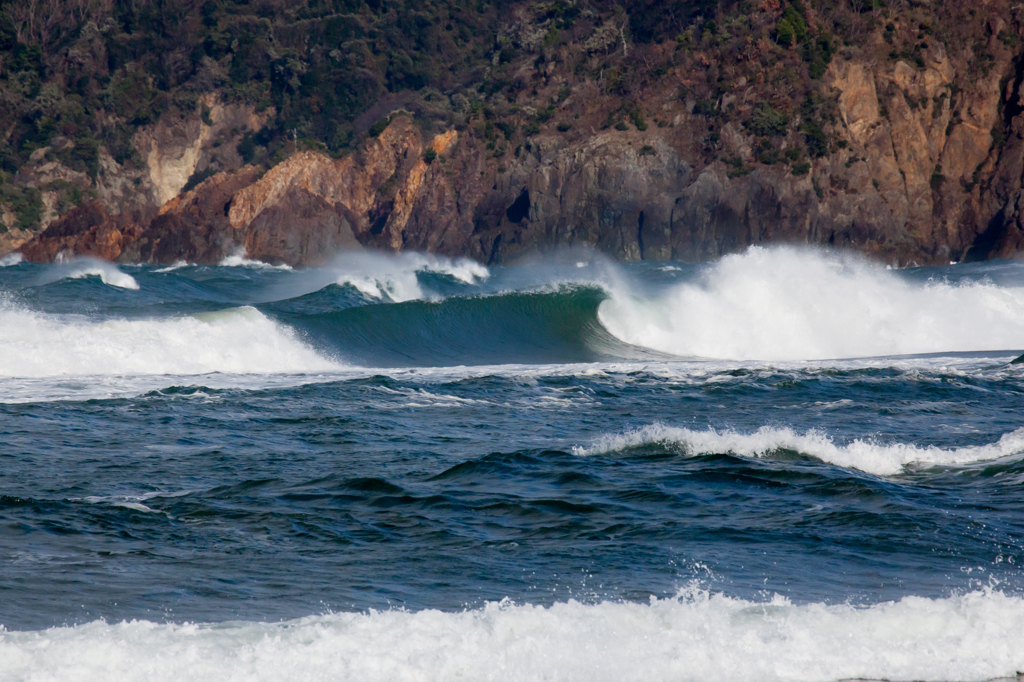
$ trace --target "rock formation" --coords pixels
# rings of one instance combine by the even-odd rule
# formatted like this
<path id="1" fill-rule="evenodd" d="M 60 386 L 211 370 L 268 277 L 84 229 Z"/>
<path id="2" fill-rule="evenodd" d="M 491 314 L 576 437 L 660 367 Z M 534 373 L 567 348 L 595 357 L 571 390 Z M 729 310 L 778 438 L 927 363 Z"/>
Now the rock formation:
<path id="1" fill-rule="evenodd" d="M 752 75 L 728 79 L 700 52 L 633 97 L 627 109 L 605 80 L 575 80 L 555 62 L 522 62 L 518 76 L 536 83 L 533 93 L 520 88 L 512 124 L 485 109 L 472 110 L 455 126 L 439 126 L 400 112 L 341 159 L 293 144 L 289 155 L 266 169 L 245 165 L 235 149 L 243 131 L 259 130 L 267 115 L 205 94 L 191 118 L 161 121 L 139 132 L 132 142 L 146 163 L 135 192 L 112 171 L 95 200 L 80 204 L 20 248 L 28 260 L 47 260 L 67 252 L 137 262 L 216 262 L 234 252 L 273 262 L 316 266 L 341 249 L 420 250 L 496 263 L 565 245 L 590 244 L 620 260 L 706 260 L 756 244 L 797 243 L 858 250 L 896 265 L 936 263 L 1019 254 L 1024 246 L 1024 62 L 1016 58 L 1017 10 L 994 0 L 980 13 L 964 10 L 969 48 L 936 38 L 931 27 L 896 14 L 888 26 L 876 21 L 861 45 L 843 47 L 820 63 L 803 105 L 772 94 L 766 75 L 782 73 L 773 58 L 807 65 L 776 45 L 749 43 L 752 53 L 768 54 L 729 68 Z M 43 151 L 30 170 L 48 183 L 80 181 Z M 530 50 L 543 50 L 544 33 L 525 29 L 507 34 Z M 578 47 L 588 53 L 601 49 L 590 37 Z M 914 50 L 895 51 L 901 34 Z M 805 9 L 809 28 L 821 18 Z M 697 99 L 706 90 L 718 99 Z"/>

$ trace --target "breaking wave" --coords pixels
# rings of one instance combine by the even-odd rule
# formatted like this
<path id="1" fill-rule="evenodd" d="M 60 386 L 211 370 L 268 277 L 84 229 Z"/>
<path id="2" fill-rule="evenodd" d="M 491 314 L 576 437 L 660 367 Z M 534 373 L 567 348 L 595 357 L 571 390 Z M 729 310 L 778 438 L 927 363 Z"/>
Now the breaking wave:
<path id="1" fill-rule="evenodd" d="M 275 344 L 294 343 L 296 350 L 277 358 L 265 357 L 256 340 L 250 372 L 263 372 L 265 367 L 306 367 L 316 363 L 298 360 L 317 350 L 350 363 L 378 367 L 703 359 L 778 361 L 811 361 L 934 353 L 1024 351 L 1024 269 L 1008 264 L 1012 276 L 998 284 L 986 278 L 915 280 L 912 273 L 891 271 L 857 258 L 808 250 L 755 248 L 707 266 L 622 266 L 585 254 L 512 268 L 488 268 L 469 260 L 413 253 L 346 252 L 322 268 L 284 271 L 238 259 L 229 264 L 257 269 L 246 273 L 187 268 L 133 269 L 138 280 L 109 263 L 84 258 L 45 267 L 38 277 L 44 283 L 94 276 L 113 287 L 143 290 L 139 302 L 172 312 L 167 297 L 180 295 L 191 309 L 255 305 Z M 212 371 L 247 371 L 228 340 L 220 351 L 204 342 L 199 327 L 195 333 L 196 352 L 187 351 L 184 339 L 174 347 L 182 359 L 162 361 L 153 366 L 200 366 Z M 145 330 L 168 325 L 181 332 L 194 318 L 124 322 L 136 326 L 160 358 L 162 345 Z M 59 336 L 62 323 L 86 330 L 108 329 L 123 323 L 71 321 L 35 316 L 28 328 L 48 323 Z M 55 354 L 57 365 L 80 367 L 90 364 L 87 350 L 71 342 L 70 361 L 58 346 L 41 343 Z M 147 357 L 140 344 L 121 342 L 125 357 Z M 108 363 L 132 371 L 146 362 L 125 359 Z M 110 340 L 99 340 L 91 352 L 103 358 Z M 213 352 L 224 360 L 194 363 Z M 111 303 L 99 297 L 98 308 Z"/>
<path id="2" fill-rule="evenodd" d="M 418 366 L 588 362 L 607 360 L 664 359 L 662 355 L 626 344 L 612 336 L 597 322 L 597 308 L 607 296 L 601 288 L 570 285 L 552 291 L 514 292 L 484 296 L 456 296 L 436 301 L 412 300 L 400 303 L 361 305 L 338 311 L 285 318 L 308 336 L 353 363 L 376 366 Z"/>
<path id="3" fill-rule="evenodd" d="M 246 267 L 258 269 L 279 270 L 284 270 L 289 271 L 293 269 L 286 264 L 270 264 L 262 261 L 249 259 L 245 258 L 244 254 L 236 253 L 224 258 L 217 264 L 222 267 Z"/>
<path id="4" fill-rule="evenodd" d="M 183 317 L 135 320 L 117 319 L 101 321 L 73 315 L 52 315 L 26 310 L 7 304 L 0 304 L 0 377 L 47 377 L 73 375 L 202 374 L 214 372 L 239 373 L 268 373 L 322 371 L 338 367 L 299 340 L 292 330 L 273 321 L 255 309 L 248 307 Z"/>
<path id="5" fill-rule="evenodd" d="M 80 257 L 52 264 L 42 276 L 40 284 L 47 284 L 66 279 L 80 279 L 92 276 L 98 277 L 105 285 L 132 290 L 139 290 L 139 285 L 134 277 L 123 272 L 114 264 L 94 258 Z"/>
<path id="6" fill-rule="evenodd" d="M 282 300 L 305 296 L 332 286 L 351 287 L 364 297 L 366 302 L 381 302 L 398 303 L 427 298 L 437 299 L 452 291 L 424 289 L 422 280 L 440 277 L 447 278 L 464 289 L 468 285 L 475 285 L 488 279 L 490 272 L 486 267 L 468 259 L 452 259 L 440 256 L 410 252 L 390 254 L 368 251 L 352 251 L 339 253 L 331 262 L 321 267 L 297 272 L 289 281 L 278 284 L 273 290 L 273 300 Z"/>
<path id="7" fill-rule="evenodd" d="M 784 248 L 752 248 L 743 254 L 727 256 L 705 270 L 696 280 L 677 283 L 650 295 L 630 290 L 614 290 L 599 311 L 600 321 L 613 335 L 628 343 L 675 355 L 738 360 L 812 360 L 947 352 L 1018 349 L 1024 344 L 1024 284 L 1003 287 L 987 281 L 953 283 L 946 281 L 916 282 L 902 274 L 856 257 L 819 251 Z"/>
<path id="8" fill-rule="evenodd" d="M 474 284 L 488 278 L 489 272 L 486 267 L 467 259 L 450 259 L 426 254 L 408 253 L 389 255 L 374 253 L 342 253 L 326 268 L 327 272 L 336 274 L 335 283 L 339 285 L 349 284 L 370 298 L 402 302 L 424 298 L 424 292 L 417 277 L 417 273 L 429 273 L 447 275 L 464 284 Z"/>
<path id="9" fill-rule="evenodd" d="M 620 434 L 604 436 L 588 447 L 575 447 L 574 453 L 582 456 L 612 453 L 650 445 L 659 445 L 689 456 L 728 454 L 743 457 L 769 457 L 782 452 L 789 452 L 812 457 L 831 464 L 879 475 L 896 475 L 911 466 L 945 466 L 992 460 L 1024 453 L 1024 428 L 1005 434 L 995 443 L 949 449 L 898 443 L 886 444 L 857 439 L 847 444 L 837 444 L 830 436 L 811 430 L 801 434 L 789 428 L 762 427 L 755 432 L 747 434 L 711 428 L 701 431 L 655 424 Z"/>

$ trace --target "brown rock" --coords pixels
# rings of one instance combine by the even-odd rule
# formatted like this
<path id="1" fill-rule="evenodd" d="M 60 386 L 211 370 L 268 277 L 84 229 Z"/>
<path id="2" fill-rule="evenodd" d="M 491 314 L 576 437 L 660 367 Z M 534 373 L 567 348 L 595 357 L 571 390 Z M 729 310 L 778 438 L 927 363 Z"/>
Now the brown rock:
<path id="1" fill-rule="evenodd" d="M 236 229 L 244 229 L 264 210 L 280 202 L 290 191 L 301 190 L 322 197 L 329 205 L 342 204 L 356 217 L 367 216 L 375 203 L 377 189 L 403 168 L 410 169 L 420 160 L 423 147 L 419 132 L 408 118 L 398 117 L 381 134 L 377 139 L 371 140 L 361 154 L 336 160 L 317 152 L 303 152 L 295 155 L 268 171 L 259 181 L 239 192 L 230 209 L 230 224 Z M 365 232 L 368 226 L 364 223 L 354 227 L 360 233 Z"/>
<path id="2" fill-rule="evenodd" d="M 110 216 L 103 205 L 95 201 L 90 201 L 75 208 L 27 243 L 23 244 L 19 250 L 26 260 L 37 262 L 50 262 L 62 254 L 94 257 L 114 261 L 120 256 L 125 246 L 131 243 L 141 231 L 132 216 Z"/>
<path id="3" fill-rule="evenodd" d="M 879 121 L 880 111 L 873 74 L 865 64 L 846 62 L 838 60 L 830 68 L 828 75 L 830 85 L 839 90 L 839 109 L 843 120 L 855 141 L 862 145 L 866 143 L 871 128 Z"/>
<path id="4" fill-rule="evenodd" d="M 170 201 L 161 208 L 159 213 L 131 245 L 121 253 L 120 260 L 128 262 L 173 263 L 182 260 L 193 263 L 216 263 L 242 249 L 246 235 L 237 233 L 230 225 L 228 214 L 233 196 L 241 189 L 253 183 L 259 175 L 259 169 L 248 165 L 236 173 L 220 173 L 206 180 L 189 192 Z"/>
<path id="5" fill-rule="evenodd" d="M 263 209 L 245 230 L 245 253 L 250 258 L 271 263 L 285 263 L 291 265 L 321 265 L 332 255 L 342 250 L 357 250 L 362 248 L 352 231 L 352 223 L 357 221 L 343 204 L 331 204 L 321 196 L 300 188 L 292 188 L 274 204 Z"/>

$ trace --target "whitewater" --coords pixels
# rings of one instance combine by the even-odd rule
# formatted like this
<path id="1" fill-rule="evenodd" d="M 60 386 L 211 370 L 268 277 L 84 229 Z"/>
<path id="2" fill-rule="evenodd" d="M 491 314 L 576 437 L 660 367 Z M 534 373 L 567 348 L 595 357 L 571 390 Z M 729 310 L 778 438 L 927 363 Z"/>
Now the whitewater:
<path id="1" fill-rule="evenodd" d="M 896 270 L 853 255 L 796 248 L 754 248 L 710 263 L 614 263 L 589 250 L 563 251 L 502 268 L 428 254 L 343 253 L 322 268 L 281 268 L 233 256 L 218 265 L 139 266 L 76 258 L 50 266 L 0 259 L 0 680 L 325 679 L 380 680 L 995 680 L 1024 672 L 1024 418 L 1024 365 L 1010 362 L 1024 352 L 1024 264 L 1008 261 Z"/>
<path id="2" fill-rule="evenodd" d="M 281 624 L 230 623 L 216 626 L 97 622 L 76 628 L 6 636 L 0 643 L 11 673 L 34 679 L 68 679 L 179 680 L 185 678 L 236 680 L 325 679 L 382 680 L 509 680 L 568 679 L 609 681 L 740 679 L 756 681 L 842 679 L 846 678 L 935 679 L 994 677 L 1024 665 L 1019 636 L 1024 621 L 1021 600 L 979 592 L 940 601 L 911 598 L 866 609 L 843 606 L 795 606 L 784 599 L 755 603 L 690 590 L 676 599 L 654 600 L 650 604 L 602 603 L 588 607 L 573 600 L 546 608 L 495 603 L 478 610 L 452 614 L 431 610 L 410 613 L 393 611 L 311 617 Z"/>

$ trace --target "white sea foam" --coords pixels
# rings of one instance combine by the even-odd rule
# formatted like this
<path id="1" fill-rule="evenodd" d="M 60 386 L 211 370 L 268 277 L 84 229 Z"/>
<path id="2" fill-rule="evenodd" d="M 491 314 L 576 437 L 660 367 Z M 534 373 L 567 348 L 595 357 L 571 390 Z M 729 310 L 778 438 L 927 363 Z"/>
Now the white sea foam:
<path id="1" fill-rule="evenodd" d="M 226 257 L 219 262 L 219 265 L 223 267 L 246 267 L 258 269 L 267 269 L 292 270 L 291 266 L 284 264 L 275 265 L 261 261 L 246 258 L 244 250 L 239 250 L 234 253 Z"/>
<path id="2" fill-rule="evenodd" d="M 169 266 L 155 270 L 153 272 L 162 274 L 171 272 L 188 266 L 190 264 L 184 260 L 178 260 L 173 264 Z"/>
<path id="3" fill-rule="evenodd" d="M 782 450 L 792 451 L 833 464 L 879 475 L 896 475 L 909 466 L 945 466 L 992 460 L 1024 453 L 1024 428 L 1005 434 L 996 443 L 947 449 L 898 443 L 881 443 L 858 439 L 846 444 L 837 444 L 827 435 L 814 431 L 800 433 L 789 428 L 762 427 L 753 433 L 740 433 L 733 431 L 721 431 L 711 428 L 701 431 L 655 424 L 632 431 L 602 437 L 588 447 L 575 447 L 574 452 L 582 456 L 610 453 L 649 444 L 659 444 L 676 449 L 689 456 L 712 454 L 731 454 L 744 457 L 767 457 Z"/>
<path id="4" fill-rule="evenodd" d="M 7 267 L 15 265 L 22 262 L 23 258 L 22 254 L 18 252 L 14 252 L 0 257 L 0 267 Z"/>
<path id="5" fill-rule="evenodd" d="M 989 590 L 942 599 L 908 598 L 867 607 L 815 604 L 795 605 L 779 596 L 761 604 L 689 588 L 675 599 L 653 600 L 648 604 L 608 603 L 586 605 L 572 601 L 547 608 L 503 603 L 461 613 L 391 611 L 311 617 L 283 623 L 227 623 L 211 625 L 98 622 L 37 632 L 0 632 L 0 678 L 14 680 L 67 680 L 116 682 L 203 679 L 228 682 L 285 680 L 436 681 L 460 680 L 629 682 L 742 680 L 746 682 L 821 681 L 860 678 L 904 680 L 981 680 L 1013 675 L 1024 667 L 1024 600 Z"/>
<path id="6" fill-rule="evenodd" d="M 382 301 L 401 302 L 425 298 L 427 294 L 420 285 L 418 274 L 427 273 L 446 275 L 464 284 L 474 284 L 488 278 L 490 274 L 486 267 L 468 259 L 452 259 L 440 256 L 410 252 L 395 254 L 388 254 L 371 251 L 340 252 L 328 265 L 299 273 L 291 280 L 277 284 L 272 290 L 274 299 L 292 298 L 314 292 L 330 285 L 352 286 L 368 298 Z"/>
<path id="7" fill-rule="evenodd" d="M 74 375 L 191 375 L 215 372 L 240 373 L 317 372 L 338 367 L 298 340 L 290 329 L 277 324 L 253 308 L 245 307 L 209 314 L 162 319 L 94 321 L 80 316 L 41 314 L 0 302 L 0 377 L 56 377 Z"/>
<path id="8" fill-rule="evenodd" d="M 89 496 L 82 498 L 78 498 L 80 501 L 95 504 L 107 505 L 130 509 L 141 512 L 163 515 L 172 518 L 168 513 L 151 508 L 142 502 L 156 498 L 173 498 L 187 495 L 194 491 L 184 490 L 171 492 L 151 492 L 134 495 L 102 496 Z M 74 499 L 71 501 L 79 501 Z"/>
<path id="9" fill-rule="evenodd" d="M 89 257 L 78 257 L 57 262 L 47 268 L 40 278 L 40 284 L 47 284 L 65 279 L 79 279 L 92 276 L 98 276 L 104 284 L 124 289 L 139 290 L 139 285 L 133 277 L 123 272 L 115 265 L 109 262 Z"/>
<path id="10" fill-rule="evenodd" d="M 1016 349 L 1024 343 L 1024 287 L 1008 287 L 982 282 L 955 284 L 944 282 L 915 283 L 893 271 L 855 257 L 817 251 L 786 248 L 752 248 L 743 254 L 724 257 L 706 271 L 701 281 L 680 283 L 648 299 L 616 287 L 598 311 L 605 328 L 625 342 L 681 356 L 733 359 L 787 360 L 845 358 L 937 352 Z"/>
<path id="11" fill-rule="evenodd" d="M 366 296 L 373 298 L 387 298 L 396 302 L 401 302 L 423 298 L 424 294 L 417 278 L 417 273 L 425 272 L 448 275 L 461 282 L 471 284 L 487 278 L 490 274 L 486 267 L 467 259 L 451 259 L 428 254 L 406 253 L 393 255 L 370 252 L 347 252 L 339 255 L 326 269 L 336 274 L 335 282 L 339 285 L 350 284 Z"/>

